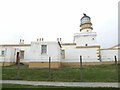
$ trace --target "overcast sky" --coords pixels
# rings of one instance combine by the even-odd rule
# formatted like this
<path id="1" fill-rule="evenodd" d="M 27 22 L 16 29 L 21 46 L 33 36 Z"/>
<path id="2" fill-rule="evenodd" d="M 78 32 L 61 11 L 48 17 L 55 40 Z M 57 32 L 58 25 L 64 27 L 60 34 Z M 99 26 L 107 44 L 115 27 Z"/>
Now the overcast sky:
<path id="1" fill-rule="evenodd" d="M 19 43 L 19 39 L 24 39 L 26 44 L 27 43 L 31 43 L 31 41 L 36 41 L 37 38 L 44 38 L 45 41 L 56 41 L 58 37 L 59 38 L 62 38 L 62 42 L 73 42 L 73 34 L 75 33 L 79 33 L 80 27 L 79 28 L 80 23 L 80 19 L 83 15 L 83 13 L 85 13 L 89 16 L 91 17 L 91 21 L 93 24 L 93 31 L 98 33 L 97 34 L 97 41 L 103 48 L 110 47 L 117 44 L 118 40 L 118 1 L 120 0 L 0 0 L 0 44 L 6 43 Z"/>

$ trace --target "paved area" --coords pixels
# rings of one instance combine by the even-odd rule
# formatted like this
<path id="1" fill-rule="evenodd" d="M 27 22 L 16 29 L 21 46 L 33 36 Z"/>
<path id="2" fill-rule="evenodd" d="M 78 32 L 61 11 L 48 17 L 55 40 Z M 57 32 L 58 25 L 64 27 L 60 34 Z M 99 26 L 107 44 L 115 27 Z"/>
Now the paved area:
<path id="1" fill-rule="evenodd" d="M 36 81 L 29 81 L 15 80 L 0 80 L 0 83 L 16 84 L 32 85 L 40 85 L 53 86 L 63 86 L 72 87 L 70 86 L 75 87 L 114 87 L 118 88 L 118 83 L 117 82 L 115 83 L 109 82 L 111 83 L 107 82 L 108 83 L 104 82 L 50 82 Z"/>

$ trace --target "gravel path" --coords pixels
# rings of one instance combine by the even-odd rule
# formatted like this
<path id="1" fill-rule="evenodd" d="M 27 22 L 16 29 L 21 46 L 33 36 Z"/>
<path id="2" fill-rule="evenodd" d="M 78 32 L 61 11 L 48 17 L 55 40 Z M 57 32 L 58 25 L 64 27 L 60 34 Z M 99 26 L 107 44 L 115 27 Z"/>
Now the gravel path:
<path id="1" fill-rule="evenodd" d="M 60 86 L 75 87 L 114 87 L 118 88 L 118 84 L 116 81 L 115 83 L 111 82 L 51 82 L 37 81 L 29 81 L 15 80 L 0 80 L 0 83 L 14 84 L 18 84 L 31 85 L 38 85 L 53 86 Z"/>

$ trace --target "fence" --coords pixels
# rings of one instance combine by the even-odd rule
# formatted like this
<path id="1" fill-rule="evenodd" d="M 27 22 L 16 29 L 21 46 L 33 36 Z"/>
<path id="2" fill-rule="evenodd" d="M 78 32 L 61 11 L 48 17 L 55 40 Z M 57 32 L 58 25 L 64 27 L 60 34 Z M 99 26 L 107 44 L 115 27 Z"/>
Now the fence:
<path id="1" fill-rule="evenodd" d="M 52 68 L 52 61 L 54 61 L 50 56 L 48 59 L 49 62 L 45 65 L 48 65 L 48 68 L 29 68 L 29 66 L 21 63 L 19 62 L 15 65 L 4 67 L 2 69 L 2 75 L 3 79 L 18 80 L 29 80 L 34 81 L 32 80 L 37 81 L 61 81 L 65 82 L 67 81 L 71 82 L 75 81 L 76 82 L 85 81 L 89 82 L 94 81 L 102 82 L 107 81 L 117 81 L 118 79 L 117 75 L 119 74 L 115 72 L 117 71 L 115 70 L 118 70 L 117 65 L 117 60 L 115 56 L 115 60 L 114 64 L 110 65 L 95 65 L 89 66 L 83 65 L 82 56 L 79 57 L 79 62 L 77 62 L 79 66 L 80 67 L 66 66 L 62 66 L 58 68 Z"/>

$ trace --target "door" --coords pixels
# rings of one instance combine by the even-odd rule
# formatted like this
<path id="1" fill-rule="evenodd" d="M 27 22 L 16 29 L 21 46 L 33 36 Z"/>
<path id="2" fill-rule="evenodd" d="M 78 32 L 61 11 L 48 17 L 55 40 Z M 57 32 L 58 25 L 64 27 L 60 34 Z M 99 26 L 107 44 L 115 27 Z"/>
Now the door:
<path id="1" fill-rule="evenodd" d="M 16 64 L 18 64 L 20 61 L 19 52 L 17 52 L 16 60 Z"/>

